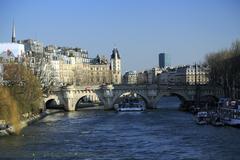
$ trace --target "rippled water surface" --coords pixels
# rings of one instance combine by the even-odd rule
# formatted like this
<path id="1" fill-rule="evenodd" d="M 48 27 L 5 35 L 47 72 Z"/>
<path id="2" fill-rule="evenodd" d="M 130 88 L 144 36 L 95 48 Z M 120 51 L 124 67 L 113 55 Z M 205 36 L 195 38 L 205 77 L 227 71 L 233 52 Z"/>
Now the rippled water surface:
<path id="1" fill-rule="evenodd" d="M 69 113 L 60 113 L 49 116 L 38 122 L 24 129 L 20 136 L 0 137 L 0 159 L 92 159 L 168 159 L 225 159 L 227 160 L 232 159 L 240 160 L 240 129 L 228 127 L 217 128 L 209 125 L 205 126 L 196 125 L 191 114 L 180 112 L 174 109 L 160 109 L 147 111 L 140 113 L 117 113 L 113 111 L 92 110 L 88 110 Z"/>

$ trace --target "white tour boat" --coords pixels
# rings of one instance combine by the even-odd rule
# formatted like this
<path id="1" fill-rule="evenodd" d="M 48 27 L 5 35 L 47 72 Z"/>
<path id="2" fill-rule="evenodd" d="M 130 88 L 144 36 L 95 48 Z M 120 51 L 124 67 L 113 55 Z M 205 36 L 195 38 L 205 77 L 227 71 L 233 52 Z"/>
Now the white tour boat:
<path id="1" fill-rule="evenodd" d="M 219 106 L 220 118 L 223 123 L 227 125 L 233 126 L 240 127 L 240 100 L 232 100 L 232 101 L 228 98 L 221 98 L 219 102 Z"/>
<path id="2" fill-rule="evenodd" d="M 221 120 L 224 124 L 232 126 L 240 127 L 240 109 L 223 108 L 222 108 L 221 109 Z"/>
<path id="3" fill-rule="evenodd" d="M 130 103 L 132 104 L 128 103 L 126 103 L 119 105 L 120 104 L 115 104 L 114 106 L 115 110 L 120 112 L 135 111 L 143 111 L 145 110 L 145 106 L 143 104 L 139 103 Z"/>

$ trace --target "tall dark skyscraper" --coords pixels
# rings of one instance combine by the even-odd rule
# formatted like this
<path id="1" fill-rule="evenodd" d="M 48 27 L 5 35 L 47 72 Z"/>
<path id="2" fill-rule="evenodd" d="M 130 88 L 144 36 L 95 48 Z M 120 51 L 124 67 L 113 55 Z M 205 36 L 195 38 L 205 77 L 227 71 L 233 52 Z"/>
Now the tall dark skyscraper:
<path id="1" fill-rule="evenodd" d="M 168 66 L 170 66 L 170 58 L 168 54 L 164 53 L 160 53 L 159 56 L 159 66 L 160 68 L 164 68 Z"/>

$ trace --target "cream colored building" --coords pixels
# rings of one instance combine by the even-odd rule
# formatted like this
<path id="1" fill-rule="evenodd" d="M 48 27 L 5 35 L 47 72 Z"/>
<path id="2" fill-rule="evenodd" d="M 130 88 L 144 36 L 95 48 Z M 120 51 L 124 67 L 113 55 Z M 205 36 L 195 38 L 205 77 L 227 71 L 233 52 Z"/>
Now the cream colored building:
<path id="1" fill-rule="evenodd" d="M 67 51 L 67 55 L 52 53 L 52 56 L 50 56 L 50 64 L 53 65 L 56 80 L 59 80 L 60 84 L 64 86 L 65 85 L 94 85 L 109 84 L 114 83 L 112 84 L 117 84 L 121 83 L 121 60 L 118 52 L 117 49 L 113 49 L 113 53 L 111 56 L 111 63 L 108 63 L 108 60 L 103 56 L 99 56 L 98 54 L 96 58 L 88 58 L 88 54 L 80 54 L 77 52 L 71 51 L 71 55 L 69 58 L 69 51 Z"/>
<path id="2" fill-rule="evenodd" d="M 190 66 L 186 68 L 186 82 L 187 84 L 194 85 L 196 80 L 196 84 L 207 84 L 209 81 L 208 73 L 207 68 L 200 66 Z"/>
<path id="3" fill-rule="evenodd" d="M 172 70 L 165 71 L 158 76 L 159 77 L 158 82 L 159 84 L 178 85 L 186 85 L 184 84 L 190 85 L 201 84 L 201 85 L 209 83 L 208 72 L 207 68 L 206 68 L 202 66 L 196 66 L 196 67 L 193 65 L 190 66 L 185 66 L 176 68 Z M 196 80 L 196 84 L 195 82 Z"/>

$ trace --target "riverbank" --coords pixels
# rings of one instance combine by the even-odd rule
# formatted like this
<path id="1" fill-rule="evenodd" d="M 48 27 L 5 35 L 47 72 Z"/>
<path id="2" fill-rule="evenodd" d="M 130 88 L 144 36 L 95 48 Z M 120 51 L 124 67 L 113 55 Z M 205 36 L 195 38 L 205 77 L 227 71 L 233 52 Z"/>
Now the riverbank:
<path id="1" fill-rule="evenodd" d="M 47 116 L 62 112 L 64 111 L 62 110 L 47 110 L 37 115 L 31 117 L 26 120 L 20 122 L 20 129 L 22 129 L 30 125 L 35 122 L 40 120 L 46 117 Z M 14 128 L 10 127 L 5 129 L 0 130 L 0 136 L 5 136 L 9 135 L 14 134 Z"/>

